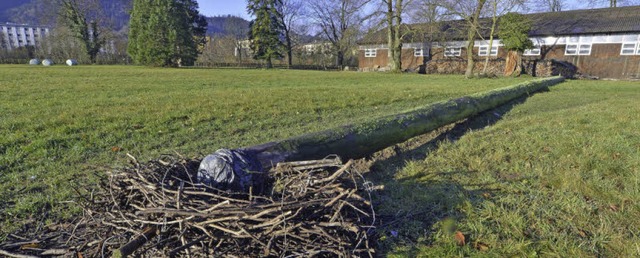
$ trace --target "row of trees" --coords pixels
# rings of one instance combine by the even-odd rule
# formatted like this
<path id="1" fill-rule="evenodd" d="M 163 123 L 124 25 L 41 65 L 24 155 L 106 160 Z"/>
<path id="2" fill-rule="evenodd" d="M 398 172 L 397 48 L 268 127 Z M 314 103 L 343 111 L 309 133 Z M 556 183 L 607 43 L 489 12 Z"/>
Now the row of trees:
<path id="1" fill-rule="evenodd" d="M 393 71 L 401 71 L 402 45 L 405 36 L 414 32 L 402 23 L 406 20 L 413 22 L 436 22 L 441 20 L 462 19 L 465 23 L 465 33 L 468 44 L 466 49 L 473 49 L 475 40 L 482 37 L 481 29 L 490 29 L 489 43 L 493 46 L 493 39 L 499 23 L 499 18 L 504 16 L 505 21 L 500 31 L 512 30 L 500 38 L 507 43 L 506 48 L 518 53 L 532 45 L 523 35 L 531 25 L 518 16 L 505 16 L 508 12 L 521 11 L 561 11 L 568 3 L 563 0 L 329 0 L 307 1 L 285 0 L 250 0 L 247 9 L 255 18 L 251 25 L 252 50 L 256 59 L 265 59 L 269 67 L 272 58 L 287 56 L 291 65 L 291 32 L 301 31 L 295 27 L 301 24 L 295 22 L 302 14 L 309 19 L 304 20 L 305 24 L 312 23 L 326 41 L 331 43 L 336 60 L 336 65 L 343 66 L 345 54 L 354 48 L 356 41 L 361 38 L 367 29 L 374 31 L 385 27 L 389 52 L 389 68 Z M 636 0 L 590 0 L 590 6 L 607 5 L 614 8 L 624 1 L 624 5 L 635 4 Z M 474 61 L 471 50 L 468 52 L 466 77 L 473 77 Z M 491 28 L 482 28 L 479 22 L 481 17 L 491 17 Z M 516 54 L 517 63 L 521 58 Z M 505 37 L 511 37 L 505 41 Z"/>
<path id="2" fill-rule="evenodd" d="M 254 59 L 264 60 L 269 68 L 272 64 L 272 60 L 286 57 L 286 62 L 291 66 L 293 57 L 300 54 L 293 51 L 302 35 L 315 34 L 330 45 L 330 54 L 337 66 L 344 66 L 353 54 L 357 41 L 367 34 L 385 27 L 389 52 L 389 66 L 393 72 L 402 68 L 402 44 L 406 36 L 412 32 L 404 23 L 426 22 L 431 23 L 442 20 L 461 19 L 466 25 L 467 49 L 473 49 L 474 39 L 481 37 L 479 17 L 491 17 L 489 45 L 493 44 L 493 37 L 498 25 L 498 18 L 509 12 L 527 10 L 534 2 L 538 7 L 543 6 L 546 11 L 561 11 L 567 2 L 560 0 L 318 0 L 314 1 L 292 0 L 248 0 L 247 9 L 254 18 L 248 28 L 231 28 L 230 43 L 235 44 L 236 56 L 241 59 L 245 55 L 243 41 L 248 38 Z M 69 47 L 82 49 L 89 62 L 95 63 L 101 53 L 108 52 L 131 58 L 135 63 L 148 65 L 165 66 L 192 65 L 202 50 L 227 43 L 206 41 L 207 20 L 198 13 L 198 3 L 194 0 L 133 0 L 130 26 L 116 33 L 101 15 L 102 0 L 52 0 L 58 14 L 60 26 L 51 38 L 59 39 L 35 50 L 53 53 Z M 638 0 L 592 0 L 593 4 L 626 5 Z M 468 78 L 473 75 L 473 59 L 470 55 L 467 73 Z M 65 41 L 70 35 L 73 41 Z"/>
<path id="3" fill-rule="evenodd" d="M 46 39 L 38 39 L 38 45 L 13 48 L 10 52 L 4 47 L 0 52 L 0 58 L 5 62 L 15 62 L 30 58 L 50 58 L 58 62 L 73 58 L 85 63 L 126 63 L 128 59 L 126 51 L 127 28 L 122 26 L 121 15 L 113 15 L 120 14 L 128 8 L 126 2 L 129 0 L 112 0 L 108 1 L 102 0 L 34 0 L 12 11 L 17 17 L 12 20 L 24 23 L 46 25 L 50 27 L 49 34 Z"/>
<path id="4" fill-rule="evenodd" d="M 434 22 L 443 19 L 461 18 L 468 22 L 467 38 L 469 43 L 466 49 L 473 49 L 474 40 L 478 37 L 479 26 L 478 21 L 481 16 L 486 13 L 484 9 L 487 0 L 468 0 L 464 1 L 454 0 L 447 1 L 425 0 L 323 0 L 307 2 L 292 0 L 250 0 L 246 9 L 255 17 L 251 24 L 250 39 L 252 43 L 251 47 L 255 58 L 267 60 L 267 67 L 271 67 L 271 59 L 282 57 L 286 51 L 290 65 L 292 53 L 291 33 L 296 31 L 296 18 L 303 14 L 309 17 L 317 27 L 324 39 L 331 43 L 336 59 L 336 65 L 340 66 L 344 65 L 344 57 L 355 45 L 363 30 L 363 21 L 367 21 L 372 31 L 386 26 L 387 41 L 389 52 L 389 66 L 392 71 L 401 71 L 402 47 L 405 36 L 412 32 L 403 25 L 403 19 L 412 15 L 426 17 L 428 22 Z M 497 8 L 505 5 L 498 1 L 510 2 L 509 6 L 513 7 L 524 6 L 524 2 L 510 3 L 520 0 L 488 0 L 493 1 L 494 17 L 498 16 Z M 470 55 L 469 60 L 467 76 L 472 76 L 473 60 Z M 407 10 L 418 10 L 425 11 L 411 13 Z M 372 13 L 365 13 L 365 10 L 373 9 Z"/>
<path id="5" fill-rule="evenodd" d="M 110 1 L 98 0 L 50 0 L 45 3 L 51 7 L 50 12 L 56 14 L 55 18 L 45 16 L 48 24 L 53 23 L 57 24 L 48 37 L 37 46 L 33 47 L 25 47 L 11 51 L 4 51 L 0 57 L 45 57 L 63 60 L 67 58 L 73 58 L 86 62 L 126 63 L 130 60 L 138 64 L 158 66 L 169 66 L 192 65 L 204 46 L 207 29 L 207 23 L 204 16 L 199 14 L 197 0 L 133 0 L 129 27 L 122 27 L 119 32 L 114 29 L 113 20 L 109 18 L 114 15 L 105 11 L 105 6 L 124 5 L 128 0 L 119 0 L 115 3 Z"/>
<path id="6" fill-rule="evenodd" d="M 251 22 L 249 37 L 254 58 L 265 60 L 267 67 L 271 67 L 272 59 L 286 57 L 288 65 L 292 65 L 294 55 L 294 49 L 299 42 L 296 38 L 310 33 L 313 29 L 320 37 L 331 45 L 332 52 L 337 66 L 344 66 L 347 62 L 347 58 L 355 45 L 363 27 L 361 21 L 365 18 L 364 7 L 372 1 L 368 0 L 323 0 L 313 1 L 291 0 L 248 0 L 247 12 L 256 18 Z"/>

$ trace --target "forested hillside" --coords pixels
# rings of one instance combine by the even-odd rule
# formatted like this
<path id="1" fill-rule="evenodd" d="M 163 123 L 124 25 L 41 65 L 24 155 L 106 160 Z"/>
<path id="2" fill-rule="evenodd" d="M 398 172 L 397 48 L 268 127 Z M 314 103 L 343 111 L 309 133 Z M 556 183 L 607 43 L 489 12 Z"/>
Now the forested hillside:
<path id="1" fill-rule="evenodd" d="M 52 25 L 56 20 L 57 9 L 53 1 L 49 0 L 0 0 L 0 22 L 11 22 L 29 24 L 33 24 Z M 133 0 L 99 0 L 101 10 L 100 14 L 102 19 L 100 20 L 105 20 L 106 25 L 118 31 L 126 27 L 129 22 L 129 12 L 132 6 Z M 207 17 L 208 25 L 207 33 L 212 36 L 224 36 L 232 34 L 242 27 L 248 28 L 250 22 L 239 17 L 229 15 L 225 16 Z"/>
<path id="2" fill-rule="evenodd" d="M 32 0 L 14 0 L 8 1 L 4 0 L 6 1 L 0 1 L 0 22 L 4 22 L 12 20 L 10 18 L 11 15 L 7 11 L 16 7 L 18 7 L 29 3 Z"/>
<path id="3" fill-rule="evenodd" d="M 225 16 L 207 17 L 208 27 L 207 33 L 211 36 L 221 36 L 232 35 L 239 31 L 248 31 L 249 25 L 249 21 L 237 16 L 227 15 L 229 16 Z"/>
<path id="4" fill-rule="evenodd" d="M 4 0 L 0 2 L 0 22 L 10 22 L 30 24 L 52 25 L 56 22 L 57 6 L 55 1 L 47 0 L 14 0 L 8 1 Z M 99 6 L 95 12 L 96 18 L 102 21 L 104 25 L 111 27 L 115 30 L 120 30 L 128 24 L 129 18 L 129 11 L 131 8 L 133 0 L 98 0 Z"/>

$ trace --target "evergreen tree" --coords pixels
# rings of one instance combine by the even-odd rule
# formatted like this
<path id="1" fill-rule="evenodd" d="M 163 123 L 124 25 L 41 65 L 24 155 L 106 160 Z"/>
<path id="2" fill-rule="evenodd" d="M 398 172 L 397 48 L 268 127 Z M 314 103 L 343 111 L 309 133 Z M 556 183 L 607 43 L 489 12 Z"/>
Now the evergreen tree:
<path id="1" fill-rule="evenodd" d="M 207 25 L 206 20 L 198 12 L 198 4 L 193 0 L 135 0 L 131 15 L 128 52 L 136 64 L 159 66 L 171 66 L 192 65 L 196 59 L 203 44 Z"/>
<path id="2" fill-rule="evenodd" d="M 106 41 L 102 33 L 101 29 L 98 28 L 98 24 L 96 20 L 87 21 L 87 14 L 81 10 L 80 5 L 77 0 L 63 0 L 62 3 L 61 17 L 63 18 L 63 22 L 68 26 L 74 37 L 80 40 L 84 44 L 85 50 L 89 57 L 91 63 L 95 63 L 98 54 Z"/>
<path id="3" fill-rule="evenodd" d="M 262 59 L 267 61 L 267 68 L 272 68 L 272 58 L 283 58 L 284 46 L 282 39 L 283 32 L 282 23 L 278 22 L 282 20 L 279 11 L 282 4 L 281 0 L 249 0 L 248 3 L 247 9 L 249 13 L 255 16 L 254 20 L 250 22 L 250 32 L 249 39 L 251 42 L 251 48 L 254 55 L 254 59 Z"/>
<path id="4" fill-rule="evenodd" d="M 498 35 L 505 49 L 509 51 L 507 59 L 507 67 L 512 61 L 510 60 L 515 59 L 515 66 L 513 71 L 505 71 L 507 75 L 511 73 L 516 76 L 520 75 L 522 71 L 522 53 L 526 50 L 534 47 L 533 43 L 529 38 L 528 34 L 531 29 L 531 21 L 524 15 L 516 13 L 508 13 L 500 18 L 499 30 Z"/>

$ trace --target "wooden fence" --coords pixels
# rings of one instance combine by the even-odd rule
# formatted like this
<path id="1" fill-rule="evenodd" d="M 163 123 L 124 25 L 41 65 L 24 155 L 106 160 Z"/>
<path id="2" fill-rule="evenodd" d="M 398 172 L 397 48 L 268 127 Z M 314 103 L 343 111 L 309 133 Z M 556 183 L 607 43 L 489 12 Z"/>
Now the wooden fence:
<path id="1" fill-rule="evenodd" d="M 248 69 L 262 69 L 266 68 L 266 64 L 258 63 L 222 63 L 196 62 L 193 67 L 196 68 L 225 68 Z M 285 69 L 308 70 L 318 70 L 335 71 L 339 71 L 343 69 L 338 66 L 312 65 L 294 65 L 290 66 L 285 64 L 273 64 L 272 67 L 276 69 Z"/>

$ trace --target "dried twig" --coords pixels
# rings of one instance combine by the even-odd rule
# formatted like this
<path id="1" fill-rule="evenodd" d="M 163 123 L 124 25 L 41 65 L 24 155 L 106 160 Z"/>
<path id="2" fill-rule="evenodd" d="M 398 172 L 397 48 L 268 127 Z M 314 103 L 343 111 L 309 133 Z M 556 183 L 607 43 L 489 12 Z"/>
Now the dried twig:
<path id="1" fill-rule="evenodd" d="M 62 243 L 37 246 L 45 250 L 75 250 L 87 257 L 117 255 L 152 256 L 206 256 L 213 251 L 218 256 L 241 257 L 265 255 L 272 256 L 321 255 L 344 256 L 371 256 L 373 251 L 368 242 L 367 231 L 373 224 L 375 217 L 370 198 L 362 198 L 363 189 L 372 189 L 357 172 L 351 170 L 352 160 L 343 165 L 338 157 L 330 157 L 320 160 L 290 162 L 278 164 L 268 173 L 270 180 L 267 187 L 273 190 L 261 193 L 240 193 L 226 192 L 193 182 L 199 161 L 195 160 L 185 160 L 180 157 L 163 156 L 161 160 L 140 163 L 135 157 L 128 155 L 131 160 L 131 167 L 109 172 L 109 178 L 101 184 L 102 189 L 87 191 L 92 193 L 91 203 L 84 203 L 85 215 L 65 236 Z M 45 239 L 41 238 L 24 238 L 7 249 L 5 244 L 6 252 L 23 252 L 17 249 L 25 243 L 25 239 Z M 113 253 L 108 252 L 113 247 L 120 247 Z M 125 239 L 134 239 L 127 243 Z"/>

